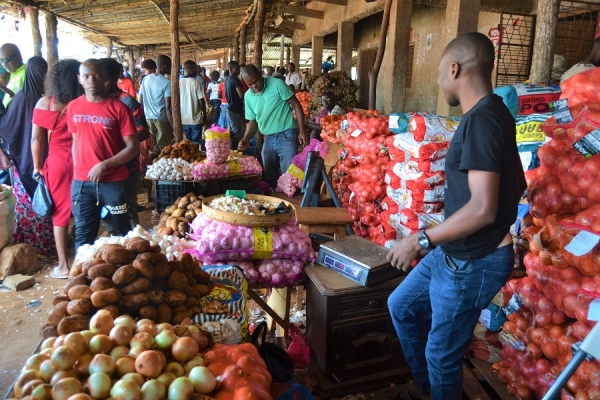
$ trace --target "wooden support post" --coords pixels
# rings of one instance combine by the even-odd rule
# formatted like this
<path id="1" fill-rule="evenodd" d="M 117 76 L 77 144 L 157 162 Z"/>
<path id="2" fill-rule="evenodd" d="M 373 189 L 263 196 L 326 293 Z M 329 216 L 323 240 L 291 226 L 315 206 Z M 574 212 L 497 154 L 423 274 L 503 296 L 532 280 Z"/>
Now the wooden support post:
<path id="1" fill-rule="evenodd" d="M 354 38 L 354 24 L 350 22 L 338 22 L 338 33 L 337 56 L 337 63 L 340 70 L 345 70 L 349 77 L 351 76 L 352 56 Z"/>
<path id="2" fill-rule="evenodd" d="M 312 36 L 312 75 L 319 76 L 322 72 L 322 67 L 323 49 L 324 37 L 320 36 Z"/>
<path id="3" fill-rule="evenodd" d="M 34 56 L 42 56 L 42 39 L 39 24 L 39 11 L 37 7 L 32 7 L 30 13 L 31 27 L 32 31 Z"/>
<path id="4" fill-rule="evenodd" d="M 180 50 L 178 21 L 179 13 L 179 0 L 170 0 L 171 40 L 171 101 L 173 121 L 173 132 L 175 140 L 178 141 L 183 138 L 183 130 L 181 118 L 179 81 Z"/>
<path id="5" fill-rule="evenodd" d="M 233 54 L 230 56 L 233 58 L 231 59 L 239 62 L 240 55 L 239 40 L 239 36 L 237 33 L 235 36 L 234 34 L 233 49 Z"/>
<path id="6" fill-rule="evenodd" d="M 560 4 L 560 0 L 546 0 L 538 2 L 535 37 L 533 48 L 532 64 L 530 78 L 530 82 L 538 82 L 546 84 L 549 82 L 551 74 L 553 62 L 553 54 L 556 38 L 559 12 Z"/>
<path id="7" fill-rule="evenodd" d="M 106 58 L 112 58 L 112 51 L 113 43 L 112 39 L 108 38 L 107 41 L 106 47 L 107 49 L 106 54 Z"/>
<path id="8" fill-rule="evenodd" d="M 47 55 L 46 57 L 48 65 L 48 68 L 50 68 L 59 60 L 58 49 L 57 26 L 57 20 L 56 16 L 52 13 L 46 13 L 45 17 L 46 27 L 46 37 Z"/>
<path id="9" fill-rule="evenodd" d="M 387 115 L 392 112 L 403 111 L 404 107 L 406 91 L 406 83 L 408 67 L 408 58 L 412 9 L 412 3 L 401 0 L 393 0 L 390 12 L 390 22 L 388 30 L 388 40 L 386 44 L 386 53 L 384 57 L 381 75 L 386 77 L 387 81 L 383 87 L 384 111 Z M 381 84 L 377 90 L 382 90 Z"/>
<path id="10" fill-rule="evenodd" d="M 448 43 L 462 33 L 474 31 L 477 31 L 480 6 L 480 0 L 448 0 L 446 7 L 446 23 L 445 36 L 439 39 L 444 43 Z M 451 109 L 447 102 L 442 90 L 440 88 L 438 92 L 437 111 L 437 115 L 453 115 L 460 114 L 460 110 L 456 108 Z"/>
<path id="11" fill-rule="evenodd" d="M 134 48 L 133 46 L 129 46 L 129 73 L 132 80 L 133 82 L 135 78 L 135 63 L 134 52 Z"/>
<path id="12" fill-rule="evenodd" d="M 285 35 L 281 35 L 280 40 L 280 66 L 284 66 L 284 59 L 285 41 Z"/>
<path id="13" fill-rule="evenodd" d="M 286 64 L 289 64 L 291 61 L 291 48 L 290 46 L 286 46 Z M 298 64 L 297 66 L 296 64 L 296 68 L 299 68 Z"/>
<path id="14" fill-rule="evenodd" d="M 390 24 L 390 14 L 393 0 L 386 0 L 380 33 L 379 44 L 375 62 L 368 74 L 369 78 L 369 98 L 368 105 L 369 109 L 376 109 L 376 97 L 377 81 L 386 48 L 388 28 Z M 338 32 L 338 61 L 340 57 L 340 54 L 345 54 L 340 49 L 340 39 L 342 38 L 340 33 L 341 29 Z M 345 70 L 343 66 L 341 70 Z"/>
<path id="15" fill-rule="evenodd" d="M 240 31 L 240 58 L 239 60 L 240 64 L 246 64 L 246 48 L 247 50 L 246 37 L 247 26 L 246 24 L 242 24 Z"/>
<path id="16" fill-rule="evenodd" d="M 263 47 L 262 49 L 263 42 L 262 38 L 263 34 L 265 19 L 265 9 L 264 0 L 257 0 L 257 6 L 256 13 L 254 21 L 255 25 L 254 30 L 254 64 L 260 72 L 262 69 Z"/>
<path id="17" fill-rule="evenodd" d="M 300 45 L 292 45 L 292 62 L 297 66 L 295 67 L 300 68 L 300 64 L 301 56 L 300 58 L 301 53 L 301 49 Z"/>

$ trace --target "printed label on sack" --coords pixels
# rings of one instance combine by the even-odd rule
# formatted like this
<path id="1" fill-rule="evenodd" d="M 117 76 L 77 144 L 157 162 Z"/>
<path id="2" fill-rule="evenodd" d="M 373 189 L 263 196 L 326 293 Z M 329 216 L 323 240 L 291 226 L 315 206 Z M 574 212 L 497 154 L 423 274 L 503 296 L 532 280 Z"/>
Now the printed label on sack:
<path id="1" fill-rule="evenodd" d="M 213 140 L 215 139 L 230 140 L 230 133 L 229 131 L 221 132 L 217 132 L 212 130 L 208 130 L 204 132 L 205 138 L 205 140 Z"/>
<path id="2" fill-rule="evenodd" d="M 573 147 L 578 151 L 586 158 L 590 158 L 596 154 L 600 153 L 600 130 L 596 129 L 586 135 L 580 140 L 573 144 Z"/>
<path id="3" fill-rule="evenodd" d="M 580 257 L 587 254 L 591 251 L 596 247 L 600 240 L 600 236 L 590 232 L 582 230 L 578 233 L 564 249 L 569 252 L 575 256 Z"/>
<path id="4" fill-rule="evenodd" d="M 351 133 L 351 136 L 355 138 L 356 138 L 362 134 L 363 132 L 362 130 L 358 129 L 355 130 L 355 131 Z"/>
<path id="5" fill-rule="evenodd" d="M 389 129 L 399 129 L 399 115 L 390 115 L 389 118 Z"/>
<path id="6" fill-rule="evenodd" d="M 239 163 L 238 159 L 234 159 L 226 162 L 229 164 L 230 170 L 230 176 L 235 176 L 240 175 L 241 168 Z"/>
<path id="7" fill-rule="evenodd" d="M 545 133 L 541 129 L 542 121 L 531 120 L 520 124 L 518 122 L 516 127 L 517 129 L 516 142 L 519 143 L 544 142 L 545 138 Z"/>
<path id="8" fill-rule="evenodd" d="M 560 99 L 562 100 L 557 100 L 549 103 L 548 105 L 550 109 L 558 124 L 562 124 L 571 123 L 573 120 L 572 116 L 568 108 L 568 99 Z"/>
<path id="9" fill-rule="evenodd" d="M 545 113 L 550 111 L 549 103 L 559 99 L 561 91 L 548 87 L 534 86 L 519 84 L 521 85 L 514 85 L 517 92 L 519 106 L 518 111 L 518 115 L 527 115 L 535 113 Z"/>
<path id="10" fill-rule="evenodd" d="M 480 314 L 479 321 L 482 325 L 488 329 L 491 329 L 492 314 L 491 310 L 487 309 L 483 309 Z"/>
<path id="11" fill-rule="evenodd" d="M 273 247 L 273 236 L 272 229 L 267 227 L 253 227 L 254 245 L 254 250 L 252 258 L 255 259 L 267 260 L 271 259 Z"/>
<path id="12" fill-rule="evenodd" d="M 524 304 L 522 300 L 519 295 L 515 293 L 515 295 L 514 293 L 506 306 L 502 308 L 503 311 L 506 316 L 510 315 L 518 311 Z"/>
<path id="13" fill-rule="evenodd" d="M 294 164 L 290 164 L 289 169 L 288 167 L 287 173 L 297 178 L 298 180 L 303 181 L 304 176 L 304 172 Z"/>
<path id="14" fill-rule="evenodd" d="M 525 343 L 522 341 L 511 332 L 503 331 L 498 334 L 498 338 L 501 343 L 506 346 L 510 346 L 519 351 L 525 351 L 526 347 Z"/>

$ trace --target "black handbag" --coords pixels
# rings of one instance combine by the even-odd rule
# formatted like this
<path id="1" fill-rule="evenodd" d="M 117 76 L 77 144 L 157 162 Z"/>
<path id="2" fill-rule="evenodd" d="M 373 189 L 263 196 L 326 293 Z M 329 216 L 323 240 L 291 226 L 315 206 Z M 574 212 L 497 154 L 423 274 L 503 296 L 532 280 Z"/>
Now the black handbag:
<path id="1" fill-rule="evenodd" d="M 54 210 L 54 205 L 48 189 L 45 183 L 44 177 L 38 174 L 33 174 L 33 178 L 37 180 L 37 186 L 36 190 L 32 199 L 32 207 L 35 213 L 42 217 L 50 217 Z"/>
<path id="2" fill-rule="evenodd" d="M 280 382 L 287 382 L 294 378 L 294 364 L 292 359 L 286 351 L 273 343 L 266 342 L 267 324 L 264 320 L 256 327 L 251 336 L 252 343 L 258 350 L 260 355 L 267 365 L 268 372 L 272 375 L 273 381 Z"/>

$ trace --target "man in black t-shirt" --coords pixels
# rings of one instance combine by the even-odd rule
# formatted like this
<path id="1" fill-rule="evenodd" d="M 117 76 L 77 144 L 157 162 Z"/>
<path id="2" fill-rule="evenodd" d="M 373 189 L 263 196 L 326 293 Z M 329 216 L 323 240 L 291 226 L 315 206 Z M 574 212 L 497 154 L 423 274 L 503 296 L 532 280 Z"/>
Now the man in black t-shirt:
<path id="1" fill-rule="evenodd" d="M 230 75 L 225 84 L 225 92 L 228 105 L 229 127 L 231 137 L 232 149 L 237 149 L 239 141 L 243 136 L 245 132 L 244 107 L 243 100 L 244 95 L 242 84 L 238 77 L 240 73 L 240 64 L 236 61 L 231 61 L 228 65 Z"/>
<path id="2" fill-rule="evenodd" d="M 390 250 L 388 257 L 393 266 L 408 272 L 412 262 L 421 254 L 428 253 L 388 298 L 388 306 L 408 365 L 415 383 L 398 387 L 404 398 L 447 400 L 462 399 L 462 362 L 469 345 L 479 315 L 505 283 L 513 270 L 514 254 L 509 228 L 516 220 L 517 206 L 526 185 L 516 146 L 515 121 L 501 99 L 492 93 L 491 75 L 494 65 L 494 47 L 485 35 L 473 32 L 460 35 L 447 46 L 439 65 L 438 82 L 450 106 L 462 105 L 463 117 L 450 145 L 446 158 L 445 221 L 439 225 L 403 239 Z"/>

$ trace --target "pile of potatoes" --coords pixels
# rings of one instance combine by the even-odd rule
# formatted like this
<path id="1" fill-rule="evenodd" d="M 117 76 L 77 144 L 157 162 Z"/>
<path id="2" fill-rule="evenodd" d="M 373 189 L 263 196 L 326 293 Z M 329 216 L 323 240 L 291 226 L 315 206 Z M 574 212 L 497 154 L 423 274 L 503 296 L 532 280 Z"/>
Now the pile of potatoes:
<path id="1" fill-rule="evenodd" d="M 160 217 L 159 223 L 155 230 L 159 234 L 165 236 L 171 235 L 177 237 L 189 240 L 189 223 L 195 219 L 198 214 L 202 211 L 202 201 L 205 197 L 201 195 L 198 196 L 191 192 L 183 197 L 178 198 L 172 206 L 166 208 Z"/>
<path id="2" fill-rule="evenodd" d="M 203 161 L 206 158 L 205 155 L 200 152 L 198 145 L 188 141 L 186 138 L 176 144 L 165 146 L 159 155 L 154 161 L 155 162 L 159 159 L 163 158 L 172 159 L 180 158 L 190 163 L 199 162 Z"/>
<path id="3" fill-rule="evenodd" d="M 74 265 L 71 276 L 75 276 L 67 282 L 62 293 L 53 299 L 53 306 L 48 312 L 48 324 L 42 328 L 42 336 L 47 337 L 61 335 L 83 330 L 88 326 L 90 317 L 98 310 L 108 310 L 114 318 L 126 314 L 160 323 L 178 324 L 186 318 L 191 318 L 201 312 L 199 300 L 209 292 L 210 275 L 201 269 L 198 263 L 188 254 L 183 254 L 177 259 L 169 262 L 158 246 L 151 246 L 147 240 L 140 238 L 133 238 L 125 241 L 123 245 L 109 244 L 100 247 L 92 260 Z"/>

